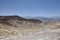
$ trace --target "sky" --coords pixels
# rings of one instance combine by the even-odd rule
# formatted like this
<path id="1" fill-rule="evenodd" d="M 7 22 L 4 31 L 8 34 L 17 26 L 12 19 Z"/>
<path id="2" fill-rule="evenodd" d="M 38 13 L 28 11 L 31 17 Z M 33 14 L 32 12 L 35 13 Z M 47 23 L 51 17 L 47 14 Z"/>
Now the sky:
<path id="1" fill-rule="evenodd" d="M 30 16 L 35 17 L 40 16 L 49 17 L 56 16 L 60 16 L 60 0 L 0 0 L 0 15 L 13 15 L 26 16 Z"/>

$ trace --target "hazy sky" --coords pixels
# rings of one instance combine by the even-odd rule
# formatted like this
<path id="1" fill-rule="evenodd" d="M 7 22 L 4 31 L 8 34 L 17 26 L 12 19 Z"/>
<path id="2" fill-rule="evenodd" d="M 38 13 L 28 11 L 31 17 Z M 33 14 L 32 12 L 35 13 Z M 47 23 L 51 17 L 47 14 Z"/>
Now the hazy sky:
<path id="1" fill-rule="evenodd" d="M 0 0 L 0 15 L 14 15 L 27 16 L 44 16 L 48 17 L 53 16 L 60 16 L 60 0 Z"/>

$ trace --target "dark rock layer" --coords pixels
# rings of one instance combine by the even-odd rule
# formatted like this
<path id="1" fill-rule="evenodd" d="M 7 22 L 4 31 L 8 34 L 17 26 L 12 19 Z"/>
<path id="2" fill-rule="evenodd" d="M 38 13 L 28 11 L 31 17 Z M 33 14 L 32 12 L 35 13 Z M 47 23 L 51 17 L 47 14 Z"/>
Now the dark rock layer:
<path id="1" fill-rule="evenodd" d="M 26 21 L 33 22 L 37 22 L 41 23 L 42 21 L 35 19 L 26 19 L 19 16 L 15 16 L 17 15 L 13 16 L 0 16 L 0 22 L 7 22 L 9 20 L 15 20 Z"/>

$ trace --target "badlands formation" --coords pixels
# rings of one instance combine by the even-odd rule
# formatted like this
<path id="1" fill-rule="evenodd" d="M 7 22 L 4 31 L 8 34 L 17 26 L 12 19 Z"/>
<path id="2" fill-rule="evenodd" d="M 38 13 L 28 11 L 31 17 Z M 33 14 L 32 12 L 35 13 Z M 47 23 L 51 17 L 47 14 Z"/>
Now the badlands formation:
<path id="1" fill-rule="evenodd" d="M 19 16 L 15 16 L 17 15 L 13 16 L 0 16 L 0 40 L 60 40 L 60 22 L 42 22 L 42 20 L 30 19 L 25 19 Z"/>

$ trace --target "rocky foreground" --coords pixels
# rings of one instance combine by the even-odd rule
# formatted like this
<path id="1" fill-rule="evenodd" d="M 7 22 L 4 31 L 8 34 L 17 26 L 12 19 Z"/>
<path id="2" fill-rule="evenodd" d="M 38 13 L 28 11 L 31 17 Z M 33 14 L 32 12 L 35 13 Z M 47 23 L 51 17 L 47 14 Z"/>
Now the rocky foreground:
<path id="1" fill-rule="evenodd" d="M 39 20 L 31 19 L 25 19 L 21 17 L 17 16 L 0 16 L 0 40 L 60 40 L 60 22 L 43 22 Z"/>

